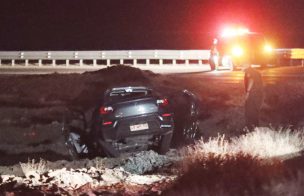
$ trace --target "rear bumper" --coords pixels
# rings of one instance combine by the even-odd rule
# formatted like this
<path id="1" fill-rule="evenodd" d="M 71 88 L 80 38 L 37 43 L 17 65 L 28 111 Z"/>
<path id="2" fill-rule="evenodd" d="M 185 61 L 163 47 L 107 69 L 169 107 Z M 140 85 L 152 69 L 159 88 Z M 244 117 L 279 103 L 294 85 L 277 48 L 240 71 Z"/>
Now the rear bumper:
<path id="1" fill-rule="evenodd" d="M 152 114 L 148 115 L 144 115 L 132 117 L 118 119 L 112 122 L 112 124 L 103 126 L 104 125 L 100 125 L 100 129 L 98 131 L 99 136 L 105 141 L 109 142 L 121 140 L 126 138 L 135 137 L 143 135 L 153 135 L 151 136 L 159 135 L 163 135 L 173 131 L 174 127 L 173 119 L 173 115 L 164 117 L 158 114 Z M 144 125 L 148 127 L 134 131 L 130 127 L 135 125 Z"/>

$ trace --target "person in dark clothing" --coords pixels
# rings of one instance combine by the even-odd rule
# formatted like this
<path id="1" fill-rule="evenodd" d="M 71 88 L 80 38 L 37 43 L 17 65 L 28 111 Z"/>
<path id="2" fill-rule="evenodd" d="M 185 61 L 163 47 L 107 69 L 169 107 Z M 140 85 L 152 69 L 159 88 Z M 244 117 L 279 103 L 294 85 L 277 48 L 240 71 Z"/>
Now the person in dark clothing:
<path id="1" fill-rule="evenodd" d="M 256 70 L 249 66 L 243 71 L 245 72 L 244 77 L 245 93 L 246 91 L 245 100 L 245 121 L 247 128 L 251 130 L 255 127 L 259 126 L 259 122 L 260 112 L 264 97 L 263 92 L 263 84 L 262 77 L 259 71 Z"/>
<path id="2" fill-rule="evenodd" d="M 217 70 L 219 65 L 219 53 L 217 47 L 218 40 L 216 38 L 215 40 L 214 38 L 213 43 L 210 50 L 210 55 L 209 62 L 211 70 Z"/>

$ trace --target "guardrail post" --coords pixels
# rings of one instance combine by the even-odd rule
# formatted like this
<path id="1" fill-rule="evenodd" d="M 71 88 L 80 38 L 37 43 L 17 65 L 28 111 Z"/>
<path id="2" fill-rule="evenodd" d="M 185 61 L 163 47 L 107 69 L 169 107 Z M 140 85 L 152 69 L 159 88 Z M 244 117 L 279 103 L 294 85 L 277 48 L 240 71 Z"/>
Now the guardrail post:
<path id="1" fill-rule="evenodd" d="M 25 66 L 29 66 L 29 60 L 27 58 L 25 61 Z"/>
<path id="2" fill-rule="evenodd" d="M 52 60 L 52 66 L 55 67 L 56 65 L 56 60 Z"/>
<path id="3" fill-rule="evenodd" d="M 107 59 L 107 66 L 110 66 L 110 59 Z"/>
<path id="4" fill-rule="evenodd" d="M 79 65 L 82 66 L 83 66 L 83 59 L 80 59 L 79 61 Z"/>
<path id="5" fill-rule="evenodd" d="M 186 65 L 189 65 L 189 59 L 186 59 L 185 62 Z"/>
<path id="6" fill-rule="evenodd" d="M 95 59 L 93 59 L 93 65 L 94 67 L 97 66 L 97 60 Z"/>
<path id="7" fill-rule="evenodd" d="M 11 65 L 14 66 L 15 66 L 15 62 L 14 58 L 11 62 Z"/>
<path id="8" fill-rule="evenodd" d="M 38 66 L 41 67 L 42 65 L 42 60 L 40 58 L 38 61 Z"/>
<path id="9" fill-rule="evenodd" d="M 159 62 L 160 65 L 163 65 L 163 59 L 160 59 Z"/>
<path id="10" fill-rule="evenodd" d="M 69 65 L 69 60 L 67 58 L 66 63 L 67 68 Z"/>
<path id="11" fill-rule="evenodd" d="M 0 66 L 2 66 L 2 60 L 0 58 Z"/>
<path id="12" fill-rule="evenodd" d="M 198 64 L 201 65 L 202 65 L 202 60 L 198 60 Z"/>
<path id="13" fill-rule="evenodd" d="M 176 59 L 173 59 L 172 62 L 173 65 L 176 65 Z"/>
<path id="14" fill-rule="evenodd" d="M 150 59 L 146 59 L 146 65 L 150 65 Z"/>
<path id="15" fill-rule="evenodd" d="M 133 65 L 137 65 L 137 59 L 134 59 L 133 61 Z"/>
<path id="16" fill-rule="evenodd" d="M 120 59 L 120 64 L 123 65 L 123 59 Z"/>

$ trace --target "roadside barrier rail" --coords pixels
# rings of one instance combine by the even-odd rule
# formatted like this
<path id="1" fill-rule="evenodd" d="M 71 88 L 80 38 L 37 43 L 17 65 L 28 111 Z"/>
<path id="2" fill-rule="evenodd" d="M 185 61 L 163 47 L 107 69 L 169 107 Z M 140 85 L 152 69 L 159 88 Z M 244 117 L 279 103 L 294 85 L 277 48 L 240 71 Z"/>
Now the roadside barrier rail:
<path id="1" fill-rule="evenodd" d="M 70 66 L 84 68 L 89 67 L 108 66 L 118 64 L 141 65 L 179 65 L 204 64 L 208 63 L 210 52 L 209 50 L 119 50 L 115 51 L 0 51 L 0 67 L 10 68 L 11 67 L 57 67 L 57 66 L 70 68 Z M 275 59 L 275 64 L 282 65 L 297 65 L 299 64 L 304 65 L 304 49 L 297 48 L 291 49 L 274 49 Z"/>
<path id="2" fill-rule="evenodd" d="M 124 64 L 141 65 L 160 64 L 158 65 L 167 64 L 199 64 L 206 63 L 209 58 L 209 50 L 122 50 L 120 51 L 10 51 L 0 52 L 0 66 L 18 66 L 16 65 L 29 66 L 36 65 L 45 67 L 46 66 L 67 66 L 74 65 L 81 66 L 94 65 L 92 66 L 104 65 L 109 66 L 115 64 Z"/>

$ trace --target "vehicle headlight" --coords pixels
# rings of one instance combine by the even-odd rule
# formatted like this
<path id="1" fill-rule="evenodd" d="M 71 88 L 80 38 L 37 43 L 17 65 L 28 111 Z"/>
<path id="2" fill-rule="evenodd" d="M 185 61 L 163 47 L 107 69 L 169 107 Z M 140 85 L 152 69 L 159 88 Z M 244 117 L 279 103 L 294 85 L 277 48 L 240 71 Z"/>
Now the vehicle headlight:
<path id="1" fill-rule="evenodd" d="M 268 53 L 272 53 L 273 49 L 271 45 L 269 44 L 265 44 L 264 47 L 264 52 Z"/>
<path id="2" fill-rule="evenodd" d="M 238 46 L 234 46 L 232 49 L 232 55 L 237 56 L 235 57 L 239 57 L 243 55 L 244 53 L 244 51 L 242 47 Z"/>

